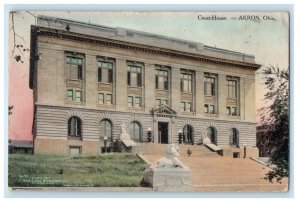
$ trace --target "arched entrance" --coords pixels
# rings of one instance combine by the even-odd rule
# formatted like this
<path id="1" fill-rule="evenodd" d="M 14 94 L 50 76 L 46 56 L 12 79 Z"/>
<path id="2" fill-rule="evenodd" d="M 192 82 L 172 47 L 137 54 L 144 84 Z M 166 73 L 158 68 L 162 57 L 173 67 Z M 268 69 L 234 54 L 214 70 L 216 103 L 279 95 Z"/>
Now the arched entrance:
<path id="1" fill-rule="evenodd" d="M 207 135 L 209 139 L 210 139 L 212 144 L 217 144 L 216 129 L 213 127 L 209 127 L 207 130 Z"/>
<path id="2" fill-rule="evenodd" d="M 132 122 L 129 127 L 129 130 L 130 138 L 136 142 L 142 142 L 141 128 L 140 124 L 136 122 Z"/>
<path id="3" fill-rule="evenodd" d="M 237 146 L 239 146 L 239 132 L 236 128 L 232 128 L 230 132 L 230 136 L 229 141 L 230 139 L 230 145 Z"/>
<path id="4" fill-rule="evenodd" d="M 191 125 L 185 125 L 183 129 L 183 142 L 187 144 L 192 144 L 194 143 L 194 139 L 193 128 Z"/>

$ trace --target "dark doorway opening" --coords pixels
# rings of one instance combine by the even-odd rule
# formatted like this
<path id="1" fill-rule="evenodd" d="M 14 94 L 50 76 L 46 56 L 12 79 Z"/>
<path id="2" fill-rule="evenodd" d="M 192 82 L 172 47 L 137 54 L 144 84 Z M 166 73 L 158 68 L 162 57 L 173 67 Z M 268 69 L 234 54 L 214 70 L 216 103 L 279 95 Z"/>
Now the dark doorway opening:
<path id="1" fill-rule="evenodd" d="M 159 143 L 164 144 L 168 144 L 168 123 L 164 122 L 158 122 L 158 135 Z"/>

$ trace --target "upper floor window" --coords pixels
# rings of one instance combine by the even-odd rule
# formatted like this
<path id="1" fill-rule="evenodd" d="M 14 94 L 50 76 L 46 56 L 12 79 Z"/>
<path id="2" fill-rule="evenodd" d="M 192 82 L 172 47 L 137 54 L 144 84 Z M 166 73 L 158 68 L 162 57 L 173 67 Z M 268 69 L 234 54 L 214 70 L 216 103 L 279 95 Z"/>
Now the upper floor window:
<path id="1" fill-rule="evenodd" d="M 127 82 L 129 86 L 137 86 L 141 87 L 142 85 L 142 68 L 138 66 L 133 66 L 129 65 L 128 67 L 127 78 Z"/>
<path id="2" fill-rule="evenodd" d="M 72 101 L 81 102 L 82 100 L 82 92 L 81 90 L 71 89 L 67 89 L 67 99 L 68 101 Z"/>
<path id="3" fill-rule="evenodd" d="M 237 98 L 237 80 L 227 80 L 228 85 L 227 83 L 228 89 L 228 95 L 227 93 L 228 98 Z"/>
<path id="4" fill-rule="evenodd" d="M 67 66 L 67 78 L 71 79 L 82 80 L 83 76 L 82 78 L 83 72 L 82 74 L 83 68 L 83 59 L 79 57 L 75 56 L 67 56 L 66 60 Z"/>
<path id="5" fill-rule="evenodd" d="M 181 102 L 181 111 L 190 112 L 192 111 L 192 104 L 189 102 Z"/>
<path id="6" fill-rule="evenodd" d="M 181 92 L 192 92 L 192 74 L 186 73 L 181 73 Z"/>
<path id="7" fill-rule="evenodd" d="M 99 61 L 98 64 L 98 82 L 109 83 L 113 83 L 113 64 L 114 63 L 110 62 Z"/>
<path id="8" fill-rule="evenodd" d="M 156 106 L 159 107 L 164 105 L 168 105 L 168 100 L 166 99 L 156 99 Z"/>
<path id="9" fill-rule="evenodd" d="M 215 96 L 216 89 L 215 82 L 215 78 L 211 77 L 205 77 L 205 81 L 204 90 L 205 95 L 211 96 Z"/>
<path id="10" fill-rule="evenodd" d="M 72 116 L 68 121 L 68 136 L 79 137 L 81 137 L 81 122 L 80 118 L 76 116 Z"/>
<path id="11" fill-rule="evenodd" d="M 215 114 L 215 105 L 209 104 L 205 104 L 204 107 L 204 112 L 210 114 Z"/>
<path id="12" fill-rule="evenodd" d="M 156 81 L 155 79 L 156 85 L 156 89 L 168 90 L 168 71 L 166 70 L 156 70 Z"/>

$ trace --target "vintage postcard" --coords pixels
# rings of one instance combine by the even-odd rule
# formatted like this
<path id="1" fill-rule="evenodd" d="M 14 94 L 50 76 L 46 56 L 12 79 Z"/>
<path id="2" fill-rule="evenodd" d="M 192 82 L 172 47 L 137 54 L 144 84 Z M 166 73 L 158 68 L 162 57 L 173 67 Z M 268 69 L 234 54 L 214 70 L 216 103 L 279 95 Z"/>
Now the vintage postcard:
<path id="1" fill-rule="evenodd" d="M 13 190 L 128 192 L 282 192 L 289 191 L 289 118 L 289 12 L 162 12 L 114 11 L 11 11 L 9 19 L 9 83 L 8 186 Z"/>

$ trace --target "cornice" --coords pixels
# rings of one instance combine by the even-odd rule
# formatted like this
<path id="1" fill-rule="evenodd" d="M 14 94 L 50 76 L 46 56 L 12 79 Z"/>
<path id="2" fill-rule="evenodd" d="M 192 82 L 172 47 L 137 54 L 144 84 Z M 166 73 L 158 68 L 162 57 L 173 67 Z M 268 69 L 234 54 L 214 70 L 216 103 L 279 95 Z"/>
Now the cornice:
<path id="1" fill-rule="evenodd" d="M 221 65 L 231 67 L 253 70 L 255 71 L 261 67 L 259 64 L 243 62 L 239 61 L 220 58 L 214 57 L 198 54 L 189 53 L 181 51 L 174 50 L 152 46 L 135 43 L 100 37 L 89 36 L 82 34 L 54 29 L 41 27 L 32 26 L 32 35 L 39 36 L 43 36 L 61 39 L 73 41 L 78 41 L 86 43 L 102 45 L 103 46 L 125 49 L 147 53 L 155 54 L 173 58 L 191 60 L 198 61 L 205 64 Z"/>

